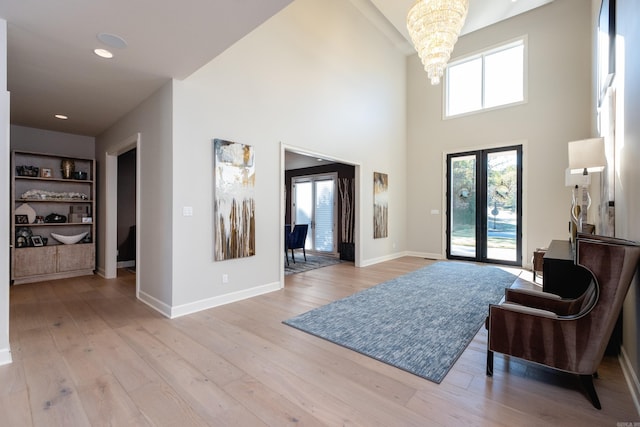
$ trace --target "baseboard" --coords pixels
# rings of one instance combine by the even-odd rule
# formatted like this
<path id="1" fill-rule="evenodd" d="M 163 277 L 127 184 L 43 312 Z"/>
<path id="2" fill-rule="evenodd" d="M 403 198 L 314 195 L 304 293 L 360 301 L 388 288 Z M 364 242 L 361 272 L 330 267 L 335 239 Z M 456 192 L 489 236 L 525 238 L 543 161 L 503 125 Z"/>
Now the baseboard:
<path id="1" fill-rule="evenodd" d="M 640 417 L 640 383 L 636 374 L 633 369 L 627 354 L 626 353 L 624 347 L 621 347 L 619 358 L 619 362 L 620 364 L 632 398 L 638 414 Z"/>
<path id="2" fill-rule="evenodd" d="M 128 261 L 121 261 L 117 262 L 117 268 L 124 268 L 135 267 L 136 265 L 136 261 L 134 260 L 130 260 Z"/>
<path id="3" fill-rule="evenodd" d="M 400 258 L 406 256 L 417 257 L 437 260 L 444 259 L 441 254 L 435 254 L 415 252 L 408 251 L 399 252 L 376 258 L 374 258 L 362 261 L 359 267 L 365 267 L 377 264 L 382 262 L 389 261 Z"/>
<path id="4" fill-rule="evenodd" d="M 175 318 L 190 314 L 211 308 L 239 301 L 261 295 L 282 289 L 283 285 L 279 282 L 272 282 L 274 283 L 267 284 L 249 289 L 235 292 L 198 301 L 192 303 L 184 304 L 179 306 L 171 307 L 170 318 Z"/>
<path id="5" fill-rule="evenodd" d="M 0 366 L 2 365 L 11 364 L 12 362 L 11 352 L 10 348 L 6 348 L 8 349 L 4 349 L 0 350 Z"/>
<path id="6" fill-rule="evenodd" d="M 392 260 L 400 258 L 406 255 L 405 254 L 404 252 L 400 252 L 402 253 L 397 253 L 386 255 L 381 257 L 364 260 L 360 263 L 359 267 L 365 267 L 377 264 L 383 262 Z"/>
<path id="7" fill-rule="evenodd" d="M 405 254 L 408 256 L 418 257 L 433 260 L 442 260 L 446 259 L 442 254 L 438 253 L 432 253 L 416 252 L 410 251 Z"/>
<path id="8" fill-rule="evenodd" d="M 138 299 L 147 305 L 161 314 L 166 317 L 171 318 L 171 306 L 148 294 L 142 291 L 138 291 L 138 296 L 137 294 Z"/>
<path id="9" fill-rule="evenodd" d="M 106 278 L 106 274 L 104 268 L 100 268 L 100 267 L 95 270 L 96 274 L 103 278 Z"/>

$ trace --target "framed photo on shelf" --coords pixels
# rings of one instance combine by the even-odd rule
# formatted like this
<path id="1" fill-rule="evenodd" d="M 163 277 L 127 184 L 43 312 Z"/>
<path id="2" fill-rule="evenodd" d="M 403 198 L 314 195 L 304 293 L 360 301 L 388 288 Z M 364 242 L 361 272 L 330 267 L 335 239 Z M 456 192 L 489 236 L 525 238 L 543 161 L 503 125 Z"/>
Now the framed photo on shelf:
<path id="1" fill-rule="evenodd" d="M 29 224 L 29 220 L 27 215 L 22 214 L 19 214 L 15 215 L 15 223 L 18 224 Z"/>
<path id="2" fill-rule="evenodd" d="M 33 245 L 33 246 L 38 247 L 44 246 L 44 243 L 42 237 L 38 235 L 35 235 L 31 237 L 31 241 Z"/>
<path id="3" fill-rule="evenodd" d="M 40 176 L 44 178 L 52 178 L 52 169 L 50 168 L 41 168 L 40 172 Z"/>

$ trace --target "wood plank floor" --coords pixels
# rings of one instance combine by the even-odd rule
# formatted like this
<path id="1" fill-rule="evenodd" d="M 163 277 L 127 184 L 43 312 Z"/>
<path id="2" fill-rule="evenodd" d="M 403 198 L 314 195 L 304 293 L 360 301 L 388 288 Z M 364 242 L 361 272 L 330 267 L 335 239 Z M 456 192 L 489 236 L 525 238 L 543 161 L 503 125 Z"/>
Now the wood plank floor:
<path id="1" fill-rule="evenodd" d="M 135 277 L 123 269 L 117 279 L 107 280 L 94 276 L 14 286 L 10 290 L 10 337 L 14 364 L 0 366 L 0 426 L 284 426 L 288 425 L 327 426 L 613 426 L 620 422 L 640 421 L 616 358 L 606 357 L 595 384 L 604 409 L 594 410 L 575 377 L 496 355 L 495 376 L 485 377 L 486 333 L 483 327 L 440 385 L 433 383 L 282 324 L 285 319 L 421 267 L 431 262 L 420 258 L 406 257 L 360 269 L 345 263 L 286 277 L 284 290 L 169 321 L 135 299 Z"/>

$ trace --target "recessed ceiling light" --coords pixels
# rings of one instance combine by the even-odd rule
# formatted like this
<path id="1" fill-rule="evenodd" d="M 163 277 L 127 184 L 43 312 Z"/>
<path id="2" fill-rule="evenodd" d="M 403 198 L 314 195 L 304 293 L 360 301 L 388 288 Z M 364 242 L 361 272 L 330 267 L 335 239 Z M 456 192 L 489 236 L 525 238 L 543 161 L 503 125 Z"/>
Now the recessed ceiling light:
<path id="1" fill-rule="evenodd" d="M 119 36 L 114 34 L 104 33 L 100 33 L 96 36 L 101 42 L 111 47 L 119 49 L 123 49 L 127 47 L 127 42 L 123 38 Z"/>
<path id="2" fill-rule="evenodd" d="M 98 49 L 94 49 L 94 53 L 99 56 L 103 58 L 107 58 L 108 59 L 113 57 L 113 54 L 109 51 L 105 49 L 97 48 Z"/>
<path id="3" fill-rule="evenodd" d="M 57 114 L 53 117 L 63 120 L 67 120 L 68 118 L 68 116 L 61 114 Z"/>

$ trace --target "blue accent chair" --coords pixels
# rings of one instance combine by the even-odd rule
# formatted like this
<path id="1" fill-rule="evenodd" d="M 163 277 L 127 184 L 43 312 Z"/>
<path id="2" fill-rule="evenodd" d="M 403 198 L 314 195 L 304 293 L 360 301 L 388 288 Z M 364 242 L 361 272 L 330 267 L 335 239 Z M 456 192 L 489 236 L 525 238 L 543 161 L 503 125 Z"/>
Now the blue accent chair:
<path id="1" fill-rule="evenodd" d="M 302 249 L 305 261 L 306 261 L 305 243 L 308 230 L 308 224 L 296 224 L 290 234 L 288 240 L 286 249 L 289 249 L 291 252 L 293 262 L 295 263 L 295 259 L 294 252 L 295 249 Z M 287 256 L 287 264 L 288 262 L 288 254 Z"/>

